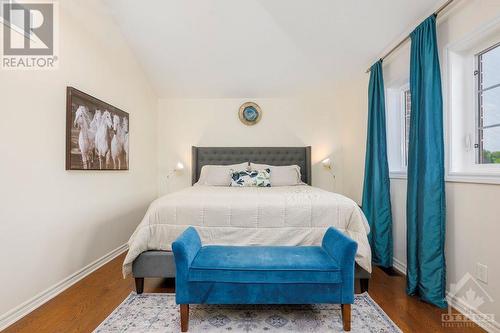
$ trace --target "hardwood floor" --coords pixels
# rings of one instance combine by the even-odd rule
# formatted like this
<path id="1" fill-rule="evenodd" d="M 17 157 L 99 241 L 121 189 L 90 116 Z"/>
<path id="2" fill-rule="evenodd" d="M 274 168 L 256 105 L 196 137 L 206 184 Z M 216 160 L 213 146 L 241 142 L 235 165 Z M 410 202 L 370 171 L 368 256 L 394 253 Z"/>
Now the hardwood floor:
<path id="1" fill-rule="evenodd" d="M 400 328 L 404 332 L 444 332 L 448 333 L 471 332 L 486 332 L 478 326 L 467 328 L 460 328 L 442 327 L 441 318 L 441 314 L 447 313 L 447 309 L 443 310 L 429 304 L 421 301 L 414 297 L 407 296 L 405 292 L 406 284 L 405 277 L 399 274 L 395 276 L 389 276 L 379 268 L 375 268 L 372 277 L 370 284 L 369 294 L 377 303 Z M 454 309 L 453 313 L 458 313 Z"/>
<path id="2" fill-rule="evenodd" d="M 18 332 L 36 332 L 40 333 L 49 332 L 91 332 L 119 305 L 134 288 L 134 282 L 133 278 L 122 279 L 121 272 L 121 267 L 125 254 L 123 254 L 90 275 L 59 295 L 3 331 L 7 333 Z M 447 310 L 440 310 L 413 297 L 408 297 L 405 293 L 405 279 L 402 275 L 390 276 L 376 267 L 370 282 L 369 294 L 404 332 L 445 332 L 449 333 L 468 332 L 485 332 L 478 327 L 470 328 L 442 328 L 441 323 L 441 314 Z M 173 292 L 173 280 L 151 279 L 146 279 L 143 292 Z"/>

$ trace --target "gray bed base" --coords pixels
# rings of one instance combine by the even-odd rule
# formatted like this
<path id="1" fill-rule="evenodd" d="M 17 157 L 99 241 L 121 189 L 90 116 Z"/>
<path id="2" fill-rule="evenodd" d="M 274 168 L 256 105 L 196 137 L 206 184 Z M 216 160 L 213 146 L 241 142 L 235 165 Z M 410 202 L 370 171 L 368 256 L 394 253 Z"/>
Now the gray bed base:
<path id="1" fill-rule="evenodd" d="M 310 185 L 312 184 L 311 169 L 311 147 L 201 147 L 196 147 L 192 146 L 192 184 L 196 183 L 200 177 L 201 168 L 205 165 L 226 165 L 244 162 L 250 162 L 274 165 L 290 165 L 295 164 L 300 166 L 302 181 Z M 143 292 L 144 278 L 175 278 L 175 263 L 173 257 L 173 253 L 169 251 L 146 251 L 139 255 L 133 263 L 133 268 L 132 270 L 136 285 L 136 290 L 139 294 Z M 361 292 L 368 291 L 368 282 L 371 275 L 356 264 L 355 278 L 359 280 Z"/>

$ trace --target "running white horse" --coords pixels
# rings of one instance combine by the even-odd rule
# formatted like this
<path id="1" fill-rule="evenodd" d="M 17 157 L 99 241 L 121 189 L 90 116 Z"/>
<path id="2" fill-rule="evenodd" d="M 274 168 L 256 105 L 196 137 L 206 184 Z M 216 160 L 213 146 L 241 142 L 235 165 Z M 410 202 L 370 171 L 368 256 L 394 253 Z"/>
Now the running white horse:
<path id="1" fill-rule="evenodd" d="M 95 145 L 97 153 L 99 160 L 99 168 L 103 170 L 103 158 L 104 160 L 104 166 L 106 169 L 110 162 L 110 152 L 111 140 L 110 131 L 112 127 L 112 123 L 111 116 L 110 112 L 106 110 L 102 114 L 101 119 L 97 125 L 97 131 L 95 137 Z"/>
<path id="2" fill-rule="evenodd" d="M 83 169 L 89 169 L 93 161 L 94 151 L 95 130 L 91 126 L 91 114 L 86 106 L 79 106 L 76 111 L 75 115 L 74 126 L 80 129 L 78 141 L 80 151 L 82 159 Z"/>
<path id="3" fill-rule="evenodd" d="M 123 128 L 126 134 L 125 133 L 124 145 L 124 149 L 125 157 L 127 168 L 129 167 L 129 135 L 128 120 L 125 116 L 123 119 Z"/>
<path id="4" fill-rule="evenodd" d="M 90 128 L 96 133 L 98 128 L 99 128 L 102 118 L 102 111 L 100 110 L 96 110 L 94 114 L 94 116 L 90 124 Z M 94 139 L 94 156 L 98 156 L 97 148 L 95 146 L 95 137 Z"/>
<path id="5" fill-rule="evenodd" d="M 96 131 L 100 124 L 102 118 L 102 114 L 101 110 L 96 110 L 94 114 L 94 116 L 90 124 L 90 127 Z"/>
<path id="6" fill-rule="evenodd" d="M 114 135 L 111 142 L 111 154 L 114 166 L 114 169 L 121 169 L 121 165 L 122 157 L 124 153 L 125 131 L 118 115 L 113 115 L 113 127 Z"/>

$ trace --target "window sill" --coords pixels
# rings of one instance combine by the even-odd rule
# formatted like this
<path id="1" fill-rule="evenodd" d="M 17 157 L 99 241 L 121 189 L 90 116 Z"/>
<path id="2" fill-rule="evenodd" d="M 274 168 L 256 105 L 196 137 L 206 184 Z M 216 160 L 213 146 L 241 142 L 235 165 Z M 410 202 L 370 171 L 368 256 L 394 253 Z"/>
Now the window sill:
<path id="1" fill-rule="evenodd" d="M 392 179 L 407 179 L 407 172 L 405 171 L 390 171 L 389 174 L 389 178 Z"/>
<path id="2" fill-rule="evenodd" d="M 445 178 L 445 182 L 471 183 L 482 184 L 500 184 L 500 174 L 494 173 L 487 174 L 485 173 L 456 172 L 455 172 L 449 172 Z M 407 173 L 403 171 L 392 171 L 388 174 L 390 179 L 407 179 Z"/>
<path id="3" fill-rule="evenodd" d="M 445 181 L 448 182 L 471 183 L 482 184 L 500 184 L 500 173 L 494 172 L 496 173 L 488 173 L 466 172 L 448 172 Z"/>

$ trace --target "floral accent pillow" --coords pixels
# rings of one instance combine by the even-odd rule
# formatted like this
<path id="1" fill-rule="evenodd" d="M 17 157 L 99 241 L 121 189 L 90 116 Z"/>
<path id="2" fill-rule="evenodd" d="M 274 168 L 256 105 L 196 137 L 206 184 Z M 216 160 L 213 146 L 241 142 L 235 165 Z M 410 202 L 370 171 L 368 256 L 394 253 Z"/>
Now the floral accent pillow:
<path id="1" fill-rule="evenodd" d="M 233 171 L 231 175 L 231 186 L 240 187 L 271 187 L 270 176 L 270 172 L 271 172 L 269 168 L 261 170 L 237 171 Z"/>

